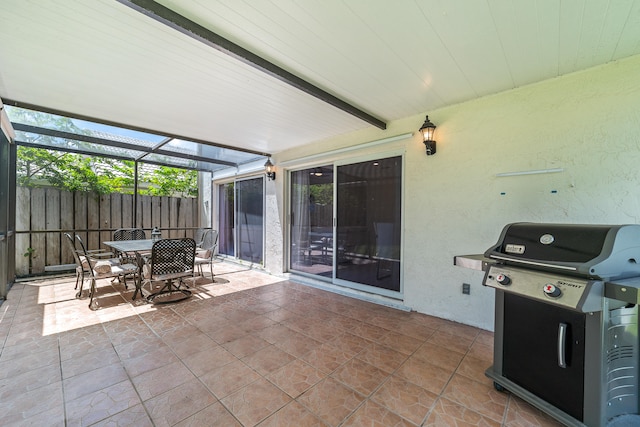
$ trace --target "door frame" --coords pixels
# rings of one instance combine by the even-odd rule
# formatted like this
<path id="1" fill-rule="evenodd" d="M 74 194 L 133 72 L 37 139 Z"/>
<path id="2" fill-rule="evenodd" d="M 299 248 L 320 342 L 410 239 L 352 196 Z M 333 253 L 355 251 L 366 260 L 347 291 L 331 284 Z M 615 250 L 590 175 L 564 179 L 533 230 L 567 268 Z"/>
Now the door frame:
<path id="1" fill-rule="evenodd" d="M 16 192 L 16 146 L 13 142 L 13 129 L 4 109 L 0 109 L 0 207 L 3 211 L 0 218 L 0 302 L 6 298 L 9 289 L 15 280 L 15 214 Z M 0 99 L 0 108 L 2 104 Z"/>

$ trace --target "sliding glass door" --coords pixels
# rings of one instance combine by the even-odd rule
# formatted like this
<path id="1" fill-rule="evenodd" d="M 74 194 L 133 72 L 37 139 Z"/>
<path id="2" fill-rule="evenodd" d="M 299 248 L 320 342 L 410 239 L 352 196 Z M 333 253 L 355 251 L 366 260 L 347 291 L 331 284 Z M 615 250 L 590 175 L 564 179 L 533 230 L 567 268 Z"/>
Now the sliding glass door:
<path id="1" fill-rule="evenodd" d="M 237 249 L 236 256 L 241 259 L 259 264 L 263 264 L 264 216 L 264 188 L 263 177 L 236 182 L 236 220 L 237 228 L 236 232 L 237 240 Z"/>
<path id="2" fill-rule="evenodd" d="M 262 265 L 264 261 L 264 181 L 263 177 L 259 177 L 221 185 L 218 187 L 219 247 L 219 253 L 235 257 L 242 260 Z"/>
<path id="3" fill-rule="evenodd" d="M 399 292 L 400 288 L 402 177 L 402 160 L 400 156 L 337 166 L 336 183 L 337 187 L 336 254 L 336 279 L 343 281 Z"/>
<path id="4" fill-rule="evenodd" d="M 393 296 L 401 292 L 401 256 L 402 156 L 345 164 L 327 165 L 291 172 L 290 203 L 291 207 L 290 226 L 290 270 L 330 278 L 334 283 L 355 288 Z"/>
<path id="5" fill-rule="evenodd" d="M 218 253 L 220 254 L 235 257 L 235 240 L 234 236 L 235 226 L 235 188 L 234 183 L 229 183 L 218 186 L 218 210 L 219 236 Z"/>
<path id="6" fill-rule="evenodd" d="M 302 272 L 331 278 L 333 274 L 333 177 L 333 165 L 326 165 L 298 171 L 291 172 L 291 200 L 290 269 Z"/>

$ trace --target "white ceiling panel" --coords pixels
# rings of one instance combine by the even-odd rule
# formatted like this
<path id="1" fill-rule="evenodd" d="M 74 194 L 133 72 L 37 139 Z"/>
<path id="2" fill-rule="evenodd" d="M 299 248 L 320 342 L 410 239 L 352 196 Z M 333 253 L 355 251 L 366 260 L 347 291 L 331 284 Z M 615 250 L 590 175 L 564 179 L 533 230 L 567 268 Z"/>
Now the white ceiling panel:
<path id="1" fill-rule="evenodd" d="M 561 3 L 555 0 L 532 2 L 503 2 L 490 5 L 491 14 L 496 27 L 506 60 L 506 64 L 515 87 L 557 76 L 558 72 L 558 22 L 559 10 Z"/>
<path id="2" fill-rule="evenodd" d="M 640 54 L 640 0 L 483 0 L 158 0 L 161 5 L 222 36 L 360 110 L 386 122 L 431 111 L 441 107 Z M 115 0 L 2 0 L 0 8 L 0 98 L 138 128 L 269 154 L 372 126 L 364 120 L 331 105 L 148 16 Z"/>

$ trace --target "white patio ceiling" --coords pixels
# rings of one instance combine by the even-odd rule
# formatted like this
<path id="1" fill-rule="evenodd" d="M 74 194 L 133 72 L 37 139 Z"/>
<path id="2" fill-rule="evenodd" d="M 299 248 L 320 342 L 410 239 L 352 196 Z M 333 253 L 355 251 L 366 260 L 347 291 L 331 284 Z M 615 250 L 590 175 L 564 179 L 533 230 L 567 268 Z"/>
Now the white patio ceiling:
<path id="1" fill-rule="evenodd" d="M 383 122 L 429 112 L 437 108 L 584 69 L 640 53 L 640 0 L 298 0 L 159 0 L 162 5 L 259 56 Z M 4 0 L 0 2 L 0 97 L 7 103 L 16 102 L 189 139 L 201 140 L 260 153 L 273 153 L 368 127 L 372 124 L 270 76 L 132 8 L 132 2 L 112 0 Z M 155 8 L 154 1 L 142 0 L 134 2 Z"/>

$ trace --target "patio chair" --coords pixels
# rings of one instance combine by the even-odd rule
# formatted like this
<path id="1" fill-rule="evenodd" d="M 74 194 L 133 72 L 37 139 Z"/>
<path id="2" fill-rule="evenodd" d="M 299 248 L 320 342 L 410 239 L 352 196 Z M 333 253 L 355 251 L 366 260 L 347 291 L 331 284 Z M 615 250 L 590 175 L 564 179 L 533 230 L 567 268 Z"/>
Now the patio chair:
<path id="1" fill-rule="evenodd" d="M 180 239 L 161 239 L 153 244 L 150 262 L 143 265 L 141 281 L 137 284 L 142 295 L 142 286 L 148 283 L 152 290 L 153 282 L 164 282 L 164 286 L 158 291 L 147 296 L 147 300 L 156 304 L 180 301 L 191 296 L 191 291 L 183 287 L 185 278 L 193 276 L 195 253 L 195 240 L 190 238 L 182 238 Z"/>
<path id="2" fill-rule="evenodd" d="M 134 240 L 133 233 L 134 229 L 130 228 L 120 228 L 113 232 L 113 241 L 119 242 L 125 240 Z M 122 252 L 116 251 L 116 255 L 120 260 L 121 264 L 135 264 L 135 257 L 132 256 L 132 254 L 127 254 Z M 126 277 L 124 277 L 123 282 L 125 289 L 128 289 L 127 284 Z M 113 282 L 117 279 L 119 280 L 119 277 L 115 277 L 110 281 Z"/>
<path id="3" fill-rule="evenodd" d="M 114 241 L 135 240 L 143 240 L 147 238 L 144 229 L 128 228 L 121 228 L 114 231 L 113 238 Z M 121 259 L 123 263 L 128 263 L 135 264 L 136 260 L 135 255 L 130 253 L 118 253 L 117 256 Z M 146 253 L 145 255 L 150 255 L 150 253 Z M 125 285 L 126 288 L 126 282 Z"/>
<path id="4" fill-rule="evenodd" d="M 113 240 L 116 241 L 130 240 L 129 238 L 129 234 L 130 234 L 128 229 L 117 229 L 116 231 L 115 229 L 113 236 Z M 118 251 L 116 251 L 116 256 L 122 259 L 123 255 L 123 254 Z"/>
<path id="5" fill-rule="evenodd" d="M 78 289 L 78 285 L 80 282 L 84 283 L 85 274 L 89 274 L 89 266 L 88 262 L 83 263 L 80 257 L 76 248 L 74 238 L 68 233 L 64 233 L 67 239 L 70 251 L 72 252 L 76 265 L 76 270 L 75 268 L 76 276 L 76 281 L 74 289 Z M 82 290 L 76 295 L 76 297 L 79 297 Z"/>
<path id="6" fill-rule="evenodd" d="M 142 229 L 132 229 L 130 230 L 131 234 L 131 239 L 129 240 L 142 240 L 147 239 L 146 232 Z"/>
<path id="7" fill-rule="evenodd" d="M 113 236 L 113 240 L 115 241 L 132 240 L 128 238 L 129 234 L 129 230 L 127 229 L 117 229 L 116 231 L 115 229 Z"/>
<path id="8" fill-rule="evenodd" d="M 207 230 L 203 237 L 201 247 L 197 250 L 194 264 L 198 268 L 200 276 L 204 276 L 202 266 L 209 263 L 211 274 L 211 279 L 214 280 L 213 267 L 213 258 L 217 255 L 218 245 L 218 230 Z"/>
<path id="9" fill-rule="evenodd" d="M 196 243 L 196 248 L 203 248 L 203 243 L 206 236 L 211 229 L 207 228 L 199 228 L 195 231 L 194 235 L 194 239 Z"/>
<path id="10" fill-rule="evenodd" d="M 143 229 L 133 228 L 124 228 L 114 231 L 113 238 L 114 241 L 133 240 L 142 240 L 147 238 L 146 233 Z"/>
<path id="11" fill-rule="evenodd" d="M 303 265 L 307 265 L 309 266 L 314 264 L 314 259 L 319 260 L 325 259 L 324 258 L 325 251 L 324 250 L 325 244 L 323 239 L 317 240 L 307 240 L 309 239 L 299 241 L 297 245 L 292 245 L 294 246 L 295 261 Z M 298 251 L 295 251 L 296 247 Z"/>
<path id="12" fill-rule="evenodd" d="M 80 247 L 80 253 L 83 255 L 78 257 L 83 270 L 83 279 L 76 297 L 81 297 L 84 280 L 84 276 L 88 271 L 91 281 L 89 308 L 95 310 L 94 301 L 96 286 L 96 280 L 104 278 L 110 278 L 117 277 L 122 279 L 126 288 L 126 275 L 136 275 L 139 268 L 133 264 L 121 264 L 120 260 L 108 259 L 102 259 L 94 258 L 87 250 L 80 236 L 76 234 L 76 239 Z M 86 262 L 85 266 L 82 262 Z"/>
<path id="13" fill-rule="evenodd" d="M 68 233 L 64 233 L 67 239 L 68 245 L 76 264 L 76 283 L 74 289 L 78 289 L 78 283 L 84 283 L 85 276 L 89 274 L 89 263 L 84 256 L 84 254 L 79 252 L 79 251 L 75 245 L 75 239 Z M 102 260 L 102 261 L 106 260 L 112 263 L 119 263 L 119 259 L 113 257 L 113 253 L 100 250 L 86 250 L 94 259 Z M 82 287 L 76 296 L 79 297 L 82 291 Z"/>

